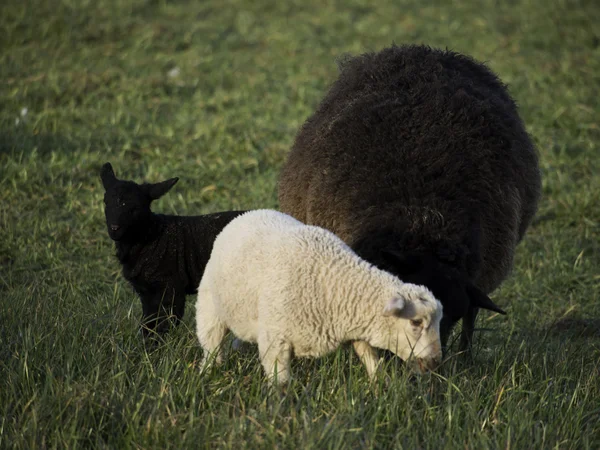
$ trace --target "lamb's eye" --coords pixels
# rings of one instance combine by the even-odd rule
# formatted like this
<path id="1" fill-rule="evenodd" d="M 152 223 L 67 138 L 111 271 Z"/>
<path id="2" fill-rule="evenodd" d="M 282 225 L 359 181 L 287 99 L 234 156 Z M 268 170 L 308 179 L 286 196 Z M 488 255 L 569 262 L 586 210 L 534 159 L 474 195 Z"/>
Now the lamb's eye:
<path id="1" fill-rule="evenodd" d="M 423 321 L 420 319 L 418 320 L 410 320 L 411 325 L 414 327 L 418 327 L 422 326 Z"/>

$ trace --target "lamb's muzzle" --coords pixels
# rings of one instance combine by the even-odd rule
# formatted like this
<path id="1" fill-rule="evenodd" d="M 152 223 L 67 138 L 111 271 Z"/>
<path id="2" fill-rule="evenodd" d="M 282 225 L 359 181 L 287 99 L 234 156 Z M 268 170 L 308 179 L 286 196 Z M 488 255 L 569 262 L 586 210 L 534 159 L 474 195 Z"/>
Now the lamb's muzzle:
<path id="1" fill-rule="evenodd" d="M 416 358 L 416 365 L 412 368 L 418 372 L 423 373 L 430 371 L 434 371 L 438 368 L 441 363 L 442 359 L 441 354 L 437 357 L 423 358 Z"/>
<path id="2" fill-rule="evenodd" d="M 417 355 L 415 359 L 416 363 L 415 369 L 422 373 L 429 371 L 435 371 L 441 364 L 443 355 L 441 345 L 435 341 L 427 347 L 424 352 Z"/>

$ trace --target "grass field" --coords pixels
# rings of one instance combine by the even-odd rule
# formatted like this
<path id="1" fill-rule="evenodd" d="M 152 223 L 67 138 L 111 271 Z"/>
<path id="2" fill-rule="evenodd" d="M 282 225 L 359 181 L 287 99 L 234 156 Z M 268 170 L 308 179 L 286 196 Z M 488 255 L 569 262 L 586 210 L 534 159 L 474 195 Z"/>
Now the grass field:
<path id="1" fill-rule="evenodd" d="M 452 1 L 300 1 L 32 0 L 8 0 L 0 6 L 0 448 L 333 448 L 572 448 L 600 448 L 600 27 L 600 4 L 594 0 Z M 180 183 L 153 208 L 158 212 L 196 214 L 236 208 L 277 207 L 276 176 L 297 131 L 336 76 L 335 58 L 344 53 L 379 49 L 392 43 L 413 42 L 451 48 L 484 60 L 508 83 L 539 150 L 543 172 L 543 196 L 538 217 L 518 251 L 513 274 L 492 297 L 510 312 L 506 318 L 482 312 L 478 326 L 490 330 L 477 335 L 473 364 L 454 358 L 435 375 L 411 379 L 399 363 L 389 363 L 390 387 L 370 386 L 357 358 L 346 348 L 318 361 L 297 361 L 287 396 L 267 395 L 254 349 L 232 356 L 223 369 L 201 376 L 196 365 L 202 355 L 194 337 L 193 298 L 189 298 L 185 322 L 156 349 L 145 349 L 136 331 L 142 307 L 122 277 L 104 225 L 99 167 L 109 160 L 120 177 L 154 182 L 178 175 Z"/>

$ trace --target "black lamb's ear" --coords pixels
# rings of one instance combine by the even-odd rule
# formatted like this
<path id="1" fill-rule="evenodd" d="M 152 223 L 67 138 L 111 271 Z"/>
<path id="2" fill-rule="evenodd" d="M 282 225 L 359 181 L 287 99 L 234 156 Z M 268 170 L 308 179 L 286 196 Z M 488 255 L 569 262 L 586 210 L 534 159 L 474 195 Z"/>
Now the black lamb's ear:
<path id="1" fill-rule="evenodd" d="M 501 314 L 506 315 L 506 312 L 497 306 L 489 297 L 476 287 L 468 282 L 466 289 L 467 293 L 471 301 L 471 305 L 476 307 L 485 309 L 493 311 Z"/>
<path id="2" fill-rule="evenodd" d="M 111 164 L 107 162 L 102 166 L 100 174 L 103 185 L 105 190 L 112 186 L 117 179 L 115 175 Z"/>
<path id="3" fill-rule="evenodd" d="M 178 178 L 176 177 L 162 182 L 151 184 L 147 184 L 143 185 L 143 186 L 151 199 L 155 200 L 161 197 L 169 191 L 177 182 Z"/>

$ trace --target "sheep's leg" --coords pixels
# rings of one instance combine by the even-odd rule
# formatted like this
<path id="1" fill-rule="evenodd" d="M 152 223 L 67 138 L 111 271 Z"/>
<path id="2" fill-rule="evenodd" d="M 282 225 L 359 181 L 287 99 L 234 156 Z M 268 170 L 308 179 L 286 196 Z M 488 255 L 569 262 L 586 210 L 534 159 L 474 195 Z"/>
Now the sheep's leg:
<path id="1" fill-rule="evenodd" d="M 363 363 L 366 368 L 369 377 L 372 381 L 375 377 L 379 363 L 379 359 L 378 355 L 377 350 L 365 341 L 354 341 L 352 345 L 361 362 Z"/>
<path id="2" fill-rule="evenodd" d="M 221 364 L 223 360 L 221 346 L 222 341 L 226 334 L 227 329 L 224 323 L 220 322 L 205 323 L 201 332 L 199 329 L 197 333 L 199 340 L 204 352 L 202 361 L 201 362 L 201 370 L 205 369 L 213 362 L 217 365 Z"/>
<path id="3" fill-rule="evenodd" d="M 458 350 L 468 352 L 471 350 L 473 335 L 475 327 L 475 323 L 479 308 L 474 307 L 470 307 L 467 313 L 462 320 L 462 326 L 461 337 Z"/>
<path id="4" fill-rule="evenodd" d="M 258 340 L 258 346 L 261 361 L 266 374 L 271 385 L 275 382 L 279 385 L 286 383 L 289 379 L 290 373 L 291 345 L 280 336 L 274 335 L 264 332 L 259 335 Z"/>
<path id="5" fill-rule="evenodd" d="M 148 292 L 140 293 L 140 298 L 142 305 L 143 314 L 142 323 L 142 330 L 145 336 L 153 332 L 160 333 L 166 332 L 173 325 L 178 325 L 184 313 L 185 303 L 185 291 L 181 288 L 177 288 L 168 286 L 163 289 L 153 292 Z"/>
<path id="6" fill-rule="evenodd" d="M 148 337 L 154 334 L 164 332 L 166 329 L 165 317 L 161 309 L 163 298 L 163 294 L 162 290 L 157 292 L 148 292 L 140 293 L 140 298 L 142 305 L 142 314 L 141 329 L 144 336 Z"/>
<path id="7" fill-rule="evenodd" d="M 197 304 L 196 305 L 196 318 L 197 336 L 204 352 L 201 364 L 202 371 L 213 361 L 218 365 L 222 363 L 222 357 L 221 344 L 227 332 L 226 324 L 218 316 L 212 294 L 208 290 L 203 290 L 199 292 Z"/>
<path id="8" fill-rule="evenodd" d="M 175 293 L 173 299 L 173 304 L 171 309 L 171 313 L 175 316 L 175 324 L 179 324 L 179 323 L 183 318 L 185 310 L 185 304 L 186 300 L 185 289 L 180 287 L 175 289 Z"/>

